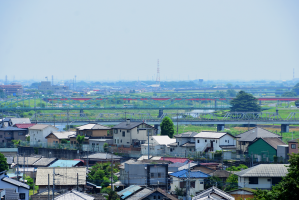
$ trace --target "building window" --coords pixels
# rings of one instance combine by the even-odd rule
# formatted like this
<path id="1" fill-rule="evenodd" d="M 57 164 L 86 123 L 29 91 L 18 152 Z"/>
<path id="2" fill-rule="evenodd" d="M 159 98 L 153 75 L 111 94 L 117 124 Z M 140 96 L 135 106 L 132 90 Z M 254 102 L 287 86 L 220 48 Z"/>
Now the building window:
<path id="1" fill-rule="evenodd" d="M 190 184 L 191 188 L 195 188 L 195 181 L 191 181 Z"/>
<path id="2" fill-rule="evenodd" d="M 120 131 L 121 133 L 121 130 Z"/>
<path id="3" fill-rule="evenodd" d="M 296 149 L 296 144 L 291 144 L 291 148 L 294 149 Z"/>
<path id="4" fill-rule="evenodd" d="M 160 196 L 158 196 L 158 199 L 160 199 Z"/>
<path id="5" fill-rule="evenodd" d="M 187 182 L 184 181 L 180 182 L 180 188 L 186 188 L 185 185 L 186 187 L 186 183 Z"/>
<path id="6" fill-rule="evenodd" d="M 158 173 L 158 178 L 161 178 L 161 173 Z"/>
<path id="7" fill-rule="evenodd" d="M 229 139 L 228 142 L 229 144 Z"/>
<path id="8" fill-rule="evenodd" d="M 4 136 L 0 135 L 0 139 L 1 138 Z"/>
<path id="9" fill-rule="evenodd" d="M 258 177 L 249 177 L 249 184 L 258 184 Z"/>
<path id="10" fill-rule="evenodd" d="M 227 140 L 224 141 L 227 142 Z"/>
<path id="11" fill-rule="evenodd" d="M 151 173 L 151 178 L 154 178 L 154 173 Z"/>
<path id="12" fill-rule="evenodd" d="M 122 140 L 121 138 L 121 142 L 122 144 Z"/>
<path id="13" fill-rule="evenodd" d="M 207 140 L 204 141 L 207 142 Z"/>
<path id="14" fill-rule="evenodd" d="M 122 134 L 123 137 L 125 137 L 125 131 L 123 131 Z"/>
<path id="15" fill-rule="evenodd" d="M 200 140 L 197 140 L 197 143 L 200 143 Z"/>
<path id="16" fill-rule="evenodd" d="M 116 144 L 116 140 L 115 138 L 115 142 Z"/>
<path id="17" fill-rule="evenodd" d="M 127 133 L 130 133 L 130 130 L 127 130 Z"/>
<path id="18" fill-rule="evenodd" d="M 21 132 L 19 132 L 18 135 L 23 135 L 23 133 Z"/>
<path id="19" fill-rule="evenodd" d="M 156 196 L 153 196 L 153 199 L 156 199 Z"/>

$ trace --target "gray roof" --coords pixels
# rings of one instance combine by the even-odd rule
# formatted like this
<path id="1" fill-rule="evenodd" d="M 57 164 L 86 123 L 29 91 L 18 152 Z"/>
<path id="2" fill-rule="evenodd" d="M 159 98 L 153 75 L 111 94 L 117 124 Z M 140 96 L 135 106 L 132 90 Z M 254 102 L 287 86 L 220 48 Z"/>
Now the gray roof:
<path id="1" fill-rule="evenodd" d="M 236 135 L 236 136 L 238 139 L 238 141 L 251 142 L 255 140 L 257 138 L 266 138 L 268 137 L 275 138 L 273 137 L 282 138 L 281 136 L 273 133 L 267 130 L 263 129 L 259 127 L 257 127 L 253 129 L 243 133 Z"/>
<path id="2" fill-rule="evenodd" d="M 55 174 L 60 174 L 56 176 L 55 177 L 55 185 L 76 185 L 77 183 L 77 172 L 78 174 L 78 184 L 81 185 L 85 185 L 86 183 L 86 176 L 87 172 L 86 167 L 55 167 Z M 48 185 L 48 173 L 50 177 L 50 185 L 54 184 L 53 183 L 53 168 L 51 167 L 39 167 L 38 169 L 37 167 L 36 180 L 36 185 L 44 185 L 44 186 Z"/>
<path id="3" fill-rule="evenodd" d="M 212 199 L 219 200 L 217 199 L 228 200 L 235 200 L 235 198 L 229 194 L 221 190 L 216 187 L 212 186 L 214 187 L 212 187 L 208 189 L 203 191 L 191 199 L 194 200 L 196 200 L 199 199 L 197 200 L 201 199 L 199 200 L 206 199 Z M 213 196 L 219 196 L 219 198 Z M 210 197 L 210 198 L 207 197 L 211 196 Z M 213 194 L 214 194 L 214 195 L 210 195 Z"/>
<path id="4" fill-rule="evenodd" d="M 121 159 L 122 157 L 111 154 L 105 153 L 97 153 L 89 155 L 88 154 L 88 159 L 106 159 L 104 160 L 111 159 L 113 156 L 113 159 Z M 87 156 L 85 156 L 81 158 L 86 159 L 87 159 Z"/>
<path id="5" fill-rule="evenodd" d="M 192 137 L 193 137 L 199 133 L 196 132 L 184 132 L 186 133 L 182 133 L 174 136 L 177 138 L 184 138 L 189 137 L 187 138 Z"/>
<path id="6" fill-rule="evenodd" d="M 24 165 L 24 163 L 24 161 L 27 166 L 28 163 L 28 165 L 32 165 L 37 161 L 42 158 L 40 157 L 42 156 L 36 157 L 25 157 L 25 161 L 24 160 L 24 157 L 18 156 L 20 157 L 14 157 L 14 163 L 22 165 Z"/>
<path id="7" fill-rule="evenodd" d="M 144 123 L 142 122 L 130 122 L 128 125 L 127 122 L 123 122 L 113 127 L 113 129 L 117 128 L 118 129 L 127 129 L 129 130 L 134 128 Z"/>
<path id="8" fill-rule="evenodd" d="M 53 199 L 55 200 L 94 200 L 95 198 L 85 193 L 80 192 L 76 190 L 72 190 L 72 191 L 67 192 L 58 196 Z"/>
<path id="9" fill-rule="evenodd" d="M 235 174 L 241 177 L 285 177 L 288 172 L 288 165 L 284 164 L 262 164 L 255 166 L 241 171 L 236 173 Z"/>
<path id="10" fill-rule="evenodd" d="M 27 124 L 30 124 L 31 122 L 29 118 L 11 118 L 11 121 L 13 125 L 16 124 L 25 124 L 23 123 Z"/>
<path id="11" fill-rule="evenodd" d="M 189 168 L 189 164 L 185 164 L 177 169 L 179 170 L 177 171 L 185 170 L 183 169 L 188 169 Z M 199 164 L 194 163 L 190 163 L 190 168 L 197 166 Z"/>
<path id="12" fill-rule="evenodd" d="M 280 145 L 286 145 L 281 139 L 277 138 L 260 138 L 263 140 L 271 146 L 277 150 L 277 146 Z"/>
<path id="13" fill-rule="evenodd" d="M 45 167 L 50 165 L 50 164 L 56 160 L 58 159 L 56 158 L 42 158 L 40 159 L 33 164 L 33 166 L 45 166 Z"/>
<path id="14" fill-rule="evenodd" d="M 141 190 L 125 200 L 138 200 L 146 195 L 150 192 L 152 192 L 150 189 L 146 188 L 145 188 Z"/>
<path id="15" fill-rule="evenodd" d="M 83 125 L 75 128 L 78 130 L 109 130 L 112 128 L 105 126 L 104 126 L 100 124 L 87 124 Z"/>
<path id="16" fill-rule="evenodd" d="M 48 126 L 52 126 L 52 127 L 57 129 L 58 131 L 59 129 L 51 125 L 45 124 L 37 124 L 29 128 L 31 130 L 41 130 L 48 127 Z"/>
<path id="17" fill-rule="evenodd" d="M 51 134 L 55 135 L 58 139 L 68 139 L 72 136 L 75 136 L 76 134 L 76 132 L 70 131 L 66 132 L 54 132 L 49 134 L 46 138 Z"/>
<path id="18" fill-rule="evenodd" d="M 287 142 L 291 143 L 298 143 L 299 138 L 294 139 Z"/>
<path id="19" fill-rule="evenodd" d="M 1 180 L 11 184 L 21 187 L 22 187 L 29 190 L 30 188 L 30 186 L 19 181 L 6 177 L 5 177 Z"/>
<path id="20" fill-rule="evenodd" d="M 18 127 L 13 127 L 9 126 L 9 127 L 0 128 L 0 131 L 28 131 L 26 129 L 16 128 Z"/>

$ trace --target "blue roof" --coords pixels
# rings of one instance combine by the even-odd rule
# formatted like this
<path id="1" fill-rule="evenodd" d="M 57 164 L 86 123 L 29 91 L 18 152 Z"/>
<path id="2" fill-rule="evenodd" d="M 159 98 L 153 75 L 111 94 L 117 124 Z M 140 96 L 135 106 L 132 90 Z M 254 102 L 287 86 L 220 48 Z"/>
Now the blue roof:
<path id="1" fill-rule="evenodd" d="M 57 161 L 50 165 L 49 167 L 71 167 L 75 166 L 79 163 L 83 161 L 73 160 L 57 160 Z"/>
<path id="2" fill-rule="evenodd" d="M 12 127 L 10 126 L 8 127 L 0 128 L 0 130 L 5 131 L 26 131 L 26 129 L 21 129 L 16 127 Z"/>
<path id="3" fill-rule="evenodd" d="M 190 171 L 190 178 L 206 178 L 211 176 L 207 174 L 200 171 Z M 179 171 L 169 174 L 169 175 L 179 178 L 187 178 L 188 176 L 188 170 L 184 169 L 184 170 Z"/>
<path id="4" fill-rule="evenodd" d="M 120 196 L 121 196 L 121 199 L 124 199 L 132 194 L 137 191 L 141 189 L 141 187 L 137 185 L 132 185 L 119 192 L 116 193 Z"/>

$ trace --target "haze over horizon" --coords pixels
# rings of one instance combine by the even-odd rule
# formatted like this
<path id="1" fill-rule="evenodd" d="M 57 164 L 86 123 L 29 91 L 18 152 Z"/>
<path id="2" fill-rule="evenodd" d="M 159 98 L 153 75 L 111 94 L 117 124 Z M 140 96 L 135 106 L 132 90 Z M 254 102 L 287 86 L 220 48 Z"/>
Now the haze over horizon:
<path id="1" fill-rule="evenodd" d="M 78 80 L 152 80 L 156 80 L 157 59 L 160 60 L 161 81 L 170 80 L 192 80 L 200 78 L 212 80 L 288 80 L 293 78 L 293 67 L 295 71 L 295 78 L 299 78 L 299 15 L 298 10 L 299 4 L 298 0 L 280 1 L 275 0 L 231 1 L 158 1 L 97 1 L 93 0 L 86 2 L 76 0 L 54 1 L 45 1 L 30 0 L 26 1 L 0 1 L 0 60 L 1 80 L 7 75 L 9 79 L 40 79 L 53 75 L 57 80 L 66 79 L 71 79 L 76 75 Z"/>

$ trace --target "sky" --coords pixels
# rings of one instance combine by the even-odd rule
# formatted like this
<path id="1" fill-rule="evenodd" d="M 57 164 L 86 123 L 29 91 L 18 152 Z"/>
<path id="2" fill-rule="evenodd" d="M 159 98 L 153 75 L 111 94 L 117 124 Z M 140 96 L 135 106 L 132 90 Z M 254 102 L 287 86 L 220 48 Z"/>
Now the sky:
<path id="1" fill-rule="evenodd" d="M 206 80 L 289 80 L 293 78 L 293 69 L 295 69 L 295 78 L 299 78 L 299 0 L 293 0 L 224 0 L 190 0 L 186 1 L 170 0 L 150 0 L 145 1 L 135 0 L 115 0 L 111 1 L 97 0 L 53 0 L 49 1 L 31 0 L 13 0 L 11 1 L 0 1 L 0 79 L 4 79 L 7 74 L 8 80 L 31 79 L 42 80 L 53 75 L 55 80 L 73 79 L 75 75 L 77 80 L 109 81 L 122 80 L 156 80 L 157 70 L 157 60 L 159 59 L 160 81 L 179 80 L 192 80 L 202 78 Z"/>

